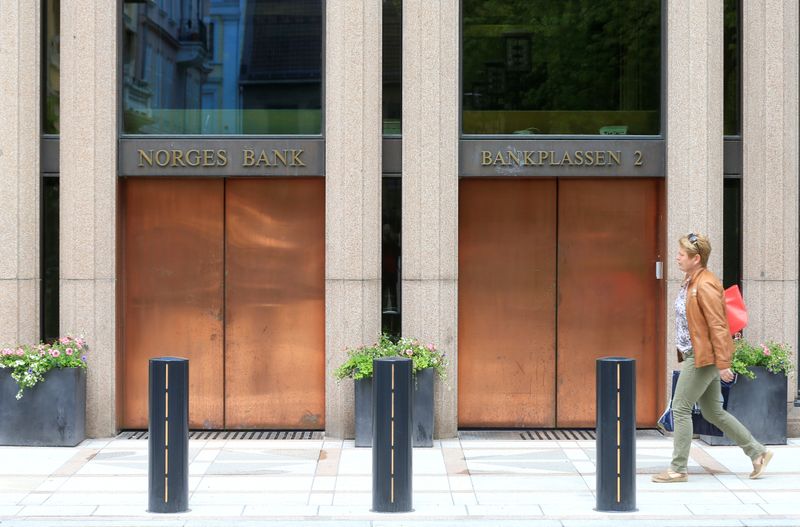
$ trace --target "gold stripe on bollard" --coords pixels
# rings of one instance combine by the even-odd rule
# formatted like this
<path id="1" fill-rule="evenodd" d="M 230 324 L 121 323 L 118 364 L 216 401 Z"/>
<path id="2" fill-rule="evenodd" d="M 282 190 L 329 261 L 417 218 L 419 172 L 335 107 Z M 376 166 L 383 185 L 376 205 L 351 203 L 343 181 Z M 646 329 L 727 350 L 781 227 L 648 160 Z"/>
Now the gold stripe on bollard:
<path id="1" fill-rule="evenodd" d="M 395 366 L 393 363 L 391 366 L 391 435 L 390 437 L 391 443 L 390 476 L 390 502 L 394 504 L 394 428 L 394 422 L 395 414 L 394 410 L 395 406 Z"/>
<path id="2" fill-rule="evenodd" d="M 165 450 L 164 454 L 165 458 L 164 477 L 164 501 L 168 502 L 168 459 L 169 429 L 168 425 L 169 405 L 169 364 L 165 364 Z"/>
<path id="3" fill-rule="evenodd" d="M 617 503 L 621 503 L 621 428 L 620 405 L 620 381 L 621 377 L 620 364 L 617 364 L 617 391 L 616 395 L 617 403 L 617 496 Z"/>

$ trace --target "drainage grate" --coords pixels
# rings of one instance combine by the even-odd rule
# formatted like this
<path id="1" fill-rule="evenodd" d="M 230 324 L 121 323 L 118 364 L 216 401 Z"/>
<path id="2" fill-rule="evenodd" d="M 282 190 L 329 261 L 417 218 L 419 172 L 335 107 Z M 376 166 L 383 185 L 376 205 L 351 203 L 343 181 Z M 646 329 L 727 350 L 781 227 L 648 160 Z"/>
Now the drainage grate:
<path id="1" fill-rule="evenodd" d="M 198 440 L 215 439 L 226 440 L 322 440 L 324 437 L 322 431 L 311 431 L 301 430 L 297 431 L 283 430 L 228 431 L 220 430 L 198 430 L 189 432 L 189 439 Z M 139 440 L 147 440 L 149 435 L 147 431 L 122 431 L 116 439 Z"/>
<path id="2" fill-rule="evenodd" d="M 536 441 L 569 440 L 596 440 L 596 435 L 594 430 L 586 429 L 532 429 L 528 430 L 483 430 L 459 431 L 459 439 L 464 440 L 532 440 Z"/>

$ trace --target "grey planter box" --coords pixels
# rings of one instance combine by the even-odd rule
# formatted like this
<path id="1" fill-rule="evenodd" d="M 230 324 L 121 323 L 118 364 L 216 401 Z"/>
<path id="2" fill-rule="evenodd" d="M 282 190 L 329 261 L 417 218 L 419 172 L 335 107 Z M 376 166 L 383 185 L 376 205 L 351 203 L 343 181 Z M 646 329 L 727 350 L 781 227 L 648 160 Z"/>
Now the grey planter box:
<path id="1" fill-rule="evenodd" d="M 417 447 L 433 447 L 433 393 L 434 371 L 431 367 L 420 372 L 414 376 L 414 386 L 412 400 L 412 446 Z M 372 447 L 373 430 L 372 378 L 355 380 L 355 447 Z"/>
<path id="2" fill-rule="evenodd" d="M 756 440 L 767 445 L 786 444 L 787 422 L 787 379 L 785 375 L 772 373 L 761 367 L 754 367 L 755 381 L 739 375 L 737 382 L 731 388 L 728 400 L 727 411 L 737 418 L 752 433 Z M 726 436 L 708 436 L 702 435 L 702 440 L 711 445 L 736 445 Z"/>
<path id="3" fill-rule="evenodd" d="M 80 368 L 53 369 L 45 375 L 45 380 L 31 389 L 26 389 L 20 401 L 15 398 L 19 386 L 7 370 L 0 370 L 0 445 L 33 446 L 74 446 L 85 439 L 86 372 Z"/>

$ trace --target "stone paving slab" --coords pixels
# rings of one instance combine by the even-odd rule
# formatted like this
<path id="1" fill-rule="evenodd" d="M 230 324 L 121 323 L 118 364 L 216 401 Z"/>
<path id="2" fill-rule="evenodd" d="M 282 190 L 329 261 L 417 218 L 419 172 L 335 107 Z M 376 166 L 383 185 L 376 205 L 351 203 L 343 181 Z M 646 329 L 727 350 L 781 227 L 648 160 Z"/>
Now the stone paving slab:
<path id="1" fill-rule="evenodd" d="M 147 513 L 147 440 L 93 439 L 71 449 L 0 447 L 0 526 L 142 526 L 211 527 L 232 525 L 284 527 L 320 526 L 349 527 L 456 526 L 461 527 L 638 526 L 691 527 L 800 526 L 800 440 L 791 439 L 789 445 L 773 447 L 775 456 L 764 479 L 749 480 L 750 462 L 737 447 L 712 447 L 696 440 L 692 448 L 689 483 L 662 485 L 651 483 L 650 475 L 667 467 L 671 454 L 672 440 L 649 433 L 637 442 L 637 511 L 629 513 L 595 512 L 596 456 L 594 441 L 435 440 L 433 449 L 414 449 L 414 512 L 388 515 L 371 512 L 371 450 L 340 440 L 191 440 L 190 445 L 190 511 L 172 516 Z"/>

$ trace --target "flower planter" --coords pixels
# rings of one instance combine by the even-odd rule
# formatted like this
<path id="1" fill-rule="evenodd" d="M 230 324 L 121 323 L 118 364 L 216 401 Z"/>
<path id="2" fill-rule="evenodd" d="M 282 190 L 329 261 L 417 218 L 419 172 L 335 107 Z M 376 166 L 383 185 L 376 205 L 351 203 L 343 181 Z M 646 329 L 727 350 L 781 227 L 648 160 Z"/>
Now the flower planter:
<path id="1" fill-rule="evenodd" d="M 427 368 L 414 375 L 413 381 L 412 406 L 412 446 L 417 447 L 433 447 L 433 390 L 434 372 L 433 368 Z M 354 380 L 355 392 L 355 447 L 372 447 L 373 430 L 372 383 L 372 378 Z"/>
<path id="2" fill-rule="evenodd" d="M 86 372 L 80 368 L 53 369 L 45 375 L 45 381 L 30 389 L 26 389 L 22 398 L 18 400 L 15 397 L 19 389 L 15 380 L 9 375 L 7 370 L 0 371 L 0 445 L 33 446 L 75 446 L 85 438 Z"/>
<path id="3" fill-rule="evenodd" d="M 731 387 L 728 402 L 727 411 L 737 418 L 752 433 L 756 440 L 766 445 L 786 444 L 787 420 L 787 379 L 785 375 L 772 373 L 761 367 L 753 367 L 752 371 L 756 374 L 756 379 L 752 380 L 740 375 L 736 383 Z M 735 445 L 727 436 L 704 436 L 700 437 L 709 445 Z"/>

